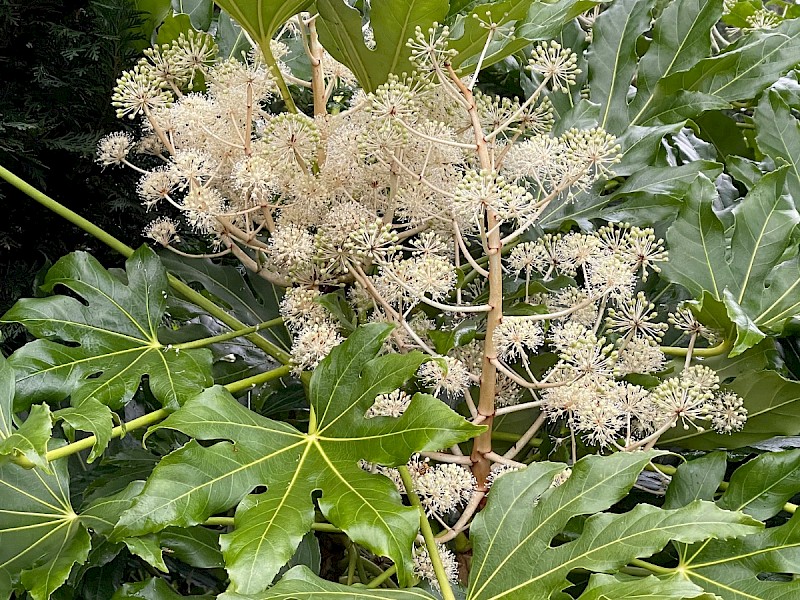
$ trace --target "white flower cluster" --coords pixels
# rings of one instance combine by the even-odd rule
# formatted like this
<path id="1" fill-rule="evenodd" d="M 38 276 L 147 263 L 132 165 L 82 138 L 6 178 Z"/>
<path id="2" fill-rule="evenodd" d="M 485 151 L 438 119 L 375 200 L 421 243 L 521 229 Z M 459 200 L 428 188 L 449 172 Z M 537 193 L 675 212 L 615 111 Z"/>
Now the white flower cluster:
<path id="1" fill-rule="evenodd" d="M 440 519 L 462 507 L 468 502 L 476 488 L 476 481 L 470 470 L 458 464 L 446 463 L 431 464 L 429 459 L 414 455 L 407 465 L 410 472 L 414 490 L 418 495 L 423 506 L 428 514 Z M 383 474 L 393 481 L 401 494 L 405 494 L 405 488 L 396 469 L 380 466 L 373 466 L 362 463 L 363 468 Z"/>
<path id="2" fill-rule="evenodd" d="M 292 354 L 297 370 L 312 369 L 343 339 L 337 322 L 319 301 L 325 292 L 343 289 L 358 323 L 384 322 L 396 325 L 386 348 L 401 352 L 419 348 L 433 357 L 417 373 L 417 385 L 452 402 L 464 400 L 473 417 L 478 417 L 477 388 L 490 389 L 490 409 L 482 396 L 483 416 L 518 405 L 540 408 L 551 421 L 560 420 L 591 444 L 635 448 L 649 444 L 670 426 L 708 424 L 718 432 L 741 429 L 747 416 L 741 401 L 687 363 L 682 372 L 650 390 L 630 383 L 626 376 L 662 373 L 668 363 L 660 345 L 669 328 L 643 290 L 650 274 L 658 273 L 668 254 L 652 229 L 617 222 L 590 233 L 545 234 L 535 229 L 540 216 L 614 176 L 613 167 L 621 158 L 616 138 L 601 128 L 573 129 L 553 136 L 553 107 L 547 95 L 570 90 L 580 73 L 577 54 L 553 41 L 535 45 L 528 64 L 539 87 L 525 100 L 497 97 L 474 91 L 475 77 L 462 80 L 452 68 L 448 28 L 435 25 L 428 31 L 418 30 L 408 44 L 417 73 L 391 77 L 369 94 L 357 89 L 353 74 L 318 47 L 312 63 L 325 89 L 314 89 L 314 117 L 298 112 L 270 113 L 265 106 L 280 89 L 279 73 L 292 77 L 280 60 L 288 50 L 279 40 L 270 44 L 271 66 L 259 50 L 242 60 L 220 60 L 209 35 L 184 35 L 171 45 L 155 48 L 118 82 L 113 101 L 120 116 L 143 119 L 141 139 L 117 132 L 100 141 L 97 160 L 105 166 L 125 165 L 143 173 L 137 189 L 147 209 L 178 211 L 181 223 L 160 215 L 144 232 L 156 243 L 179 254 L 181 226 L 209 236 L 215 247 L 212 257 L 232 255 L 252 272 L 287 290 L 279 309 L 294 339 Z M 439 498 L 425 482 L 432 478 L 456 487 L 464 469 L 436 466 L 414 479 L 429 512 L 439 515 L 452 510 L 470 495 Z M 701 338 L 712 341 L 714 334 L 686 310 L 677 310 L 668 320 L 693 346 Z M 400 390 L 379 398 L 365 417 L 401 416 L 411 399 Z M 324 104 L 336 88 L 352 99 L 348 109 L 327 115 Z M 531 359 L 543 351 L 556 357 L 543 367 Z M 457 332 L 466 326 L 473 334 L 460 340 Z M 134 154 L 142 158 L 149 170 L 133 163 Z M 201 79 L 206 89 L 194 91 Z"/>

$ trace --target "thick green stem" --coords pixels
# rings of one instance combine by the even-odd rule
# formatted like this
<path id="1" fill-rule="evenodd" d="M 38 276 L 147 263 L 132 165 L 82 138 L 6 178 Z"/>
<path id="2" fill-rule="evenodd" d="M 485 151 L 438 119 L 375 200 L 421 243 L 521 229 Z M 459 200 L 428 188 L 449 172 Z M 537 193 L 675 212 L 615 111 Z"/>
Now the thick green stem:
<path id="1" fill-rule="evenodd" d="M 152 425 L 166 418 L 172 412 L 166 409 L 161 409 L 147 414 L 112 429 L 111 438 L 114 439 L 124 436 L 127 432 Z M 97 440 L 96 436 L 92 435 L 46 453 L 45 458 L 49 462 L 64 458 L 90 448 L 95 444 Z M 17 456 L 12 459 L 16 464 L 29 469 L 36 466 L 23 456 Z"/>
<path id="2" fill-rule="evenodd" d="M 270 44 L 272 38 L 265 38 L 260 40 L 259 45 L 265 60 L 270 69 L 279 89 L 281 96 L 285 103 L 288 111 L 296 114 L 298 111 L 287 85 L 276 60 L 272 52 Z"/>
<path id="3" fill-rule="evenodd" d="M 396 565 L 392 565 L 368 583 L 365 587 L 371 589 L 378 588 L 381 584 L 390 579 L 390 577 L 396 573 L 397 569 Z"/>
<path id="4" fill-rule="evenodd" d="M 123 436 L 130 431 L 150 426 L 165 419 L 172 411 L 165 409 L 160 409 L 123 424 L 112 429 L 111 438 L 115 439 Z M 278 368 L 223 386 L 232 394 L 246 389 L 252 386 L 282 377 L 290 373 L 292 367 L 285 365 Z M 49 462 L 73 455 L 94 446 L 97 440 L 96 436 L 92 435 L 57 449 L 47 452 L 45 458 Z M 34 468 L 34 464 L 23 456 L 15 456 L 12 461 L 25 468 Z"/>
<path id="5" fill-rule="evenodd" d="M 213 344 L 233 339 L 257 332 L 263 329 L 267 329 L 274 326 L 280 325 L 284 322 L 282 317 L 266 321 L 254 326 L 236 330 L 215 336 L 191 341 L 170 346 L 172 350 L 186 350 L 206 347 Z"/>
<path id="6" fill-rule="evenodd" d="M 0 165 L 0 177 L 27 195 L 47 208 L 85 231 L 127 258 L 133 254 L 134 250 L 110 234 L 56 201 L 4 168 Z M 219 306 L 172 275 L 168 275 L 169 284 L 174 291 L 185 299 L 195 304 L 234 330 L 244 329 L 246 326 Z M 249 341 L 283 364 L 289 364 L 291 360 L 291 355 L 256 333 L 245 336 Z"/>
<path id="7" fill-rule="evenodd" d="M 62 205 L 0 165 L 0 177 L 21 191 L 53 212 L 64 218 L 126 257 L 132 255 L 134 250 L 99 227 Z"/>
<path id="8" fill-rule="evenodd" d="M 216 526 L 233 527 L 235 524 L 235 517 L 210 517 L 203 522 L 202 525 L 207 526 Z M 312 530 L 330 533 L 342 533 L 342 530 L 328 523 L 312 523 Z"/>
<path id="9" fill-rule="evenodd" d="M 652 573 L 663 575 L 670 574 L 674 573 L 674 569 L 660 566 L 638 559 L 632 559 L 629 564 L 638 567 L 643 568 Z"/>
<path id="10" fill-rule="evenodd" d="M 420 517 L 420 528 L 433 566 L 443 599 L 444 600 L 455 600 L 455 597 L 444 569 L 438 550 L 435 538 L 423 506 L 418 496 L 414 490 L 411 475 L 407 466 L 403 465 L 396 468 L 400 475 L 408 498 L 412 505 L 419 511 Z"/>
<path id="11" fill-rule="evenodd" d="M 246 378 L 226 385 L 225 387 L 232 395 L 256 386 L 285 376 L 291 373 L 291 366 L 284 365 L 275 369 Z"/>
<path id="12" fill-rule="evenodd" d="M 707 348 L 692 348 L 692 356 L 699 357 L 710 357 L 722 355 L 727 353 L 733 348 L 733 340 L 727 339 L 717 345 Z M 676 347 L 670 346 L 661 346 L 660 348 L 663 353 L 670 356 L 684 357 L 689 353 L 689 348 Z"/>

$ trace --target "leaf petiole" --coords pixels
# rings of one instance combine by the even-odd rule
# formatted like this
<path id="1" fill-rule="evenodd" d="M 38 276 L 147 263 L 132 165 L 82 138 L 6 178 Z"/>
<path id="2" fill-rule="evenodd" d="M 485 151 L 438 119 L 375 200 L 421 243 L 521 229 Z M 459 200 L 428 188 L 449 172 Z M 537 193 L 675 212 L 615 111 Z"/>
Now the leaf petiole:
<path id="1" fill-rule="evenodd" d="M 420 528 L 424 538 L 426 547 L 439 585 L 443 600 L 455 600 L 455 598 L 438 551 L 437 544 L 425 511 L 418 496 L 414 490 L 411 475 L 406 465 L 400 465 L 397 469 L 401 477 L 406 493 L 412 506 L 416 507 L 420 514 Z"/>
<path id="2" fill-rule="evenodd" d="M 203 348 L 216 343 L 225 341 L 257 332 L 263 329 L 267 329 L 276 326 L 280 325 L 284 322 L 282 317 L 277 318 L 257 324 L 257 325 L 236 330 L 215 336 L 200 339 L 170 346 L 172 350 L 185 350 L 199 348 Z"/>

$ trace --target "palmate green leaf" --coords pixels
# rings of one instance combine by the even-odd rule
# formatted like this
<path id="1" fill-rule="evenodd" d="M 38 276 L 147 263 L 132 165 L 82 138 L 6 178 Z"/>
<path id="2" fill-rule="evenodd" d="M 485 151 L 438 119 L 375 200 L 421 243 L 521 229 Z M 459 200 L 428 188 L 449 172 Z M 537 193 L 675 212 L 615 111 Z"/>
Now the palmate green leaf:
<path id="1" fill-rule="evenodd" d="M 272 37 L 287 20 L 294 15 L 306 9 L 312 4 L 314 0 L 213 0 L 216 4 L 236 20 L 236 21 L 251 37 L 260 46 L 268 45 Z"/>
<path id="2" fill-rule="evenodd" d="M 315 518 L 311 494 L 320 489 L 319 507 L 329 521 L 346 532 L 356 542 L 396 562 L 400 579 L 405 585 L 411 582 L 411 548 L 418 529 L 419 515 L 413 508 L 403 506 L 396 488 L 387 478 L 360 470 L 359 459 L 390 465 L 404 464 L 414 452 L 439 449 L 470 438 L 481 431 L 433 397 L 417 394 L 402 418 L 363 418 L 378 394 L 391 392 L 405 382 L 425 359 L 420 353 L 377 356 L 391 327 L 375 324 L 359 328 L 327 357 L 314 372 L 308 389 L 314 417 L 308 433 L 303 433 L 286 424 L 261 417 L 235 401 L 224 389 L 215 386 L 191 400 L 156 427 L 178 430 L 194 439 L 161 461 L 132 507 L 120 516 L 115 535 L 120 538 L 156 532 L 169 525 L 190 526 L 237 505 L 234 531 L 220 540 L 233 591 L 256 594 L 268 586 L 282 565 L 286 563 Z M 246 496 L 259 485 L 269 486 L 266 493 Z M 219 441 L 212 445 L 201 445 L 198 441 Z"/>
<path id="3" fill-rule="evenodd" d="M 768 354 L 774 346 L 770 341 L 765 341 L 757 347 L 747 351 L 732 359 L 721 357 L 707 360 L 705 364 L 717 371 L 721 381 L 734 380 L 722 386 L 743 398 L 748 412 L 748 418 L 743 430 L 724 435 L 713 432 L 676 427 L 669 430 L 660 438 L 660 443 L 666 446 L 675 445 L 687 448 L 706 450 L 721 448 L 739 448 L 771 438 L 777 435 L 796 435 L 800 428 L 800 383 L 786 378 L 770 368 Z"/>
<path id="4" fill-rule="evenodd" d="M 14 423 L 14 412 L 13 408 L 15 381 L 15 375 L 13 370 L 2 355 L 0 355 L 0 462 L 7 456 L 23 456 L 37 466 L 45 467 L 47 462 L 45 458 L 48 442 L 51 436 L 52 426 L 51 414 L 47 405 L 38 405 L 32 407 L 26 420 L 17 427 Z"/>
<path id="5" fill-rule="evenodd" d="M 409 59 L 412 50 L 405 45 L 413 37 L 417 25 L 425 31 L 435 22 L 443 22 L 448 12 L 448 0 L 373 0 L 370 4 L 369 18 L 375 41 L 375 48 L 369 48 L 365 41 L 361 13 L 343 0 L 317 0 L 316 5 L 319 15 L 317 26 L 321 43 L 334 58 L 349 67 L 365 91 L 371 92 L 387 81 L 389 74 L 411 73 L 414 69 Z"/>
<path id="6" fill-rule="evenodd" d="M 761 152 L 774 160 L 779 159 L 785 161 L 789 166 L 786 183 L 788 192 L 792 195 L 796 205 L 800 204 L 800 123 L 792 114 L 789 106 L 777 91 L 769 90 L 762 97 L 754 113 L 754 120 L 757 129 L 756 136 L 756 142 Z"/>
<path id="7" fill-rule="evenodd" d="M 18 578 L 35 600 L 45 600 L 65 582 L 73 565 L 84 563 L 91 547 L 89 536 L 80 519 L 71 506 L 69 498 L 69 477 L 65 460 L 50 464 L 50 473 L 38 468 L 26 469 L 10 462 L 0 463 L 0 598 L 9 591 L 2 588 L 2 582 Z"/>
<path id="8" fill-rule="evenodd" d="M 711 207 L 717 194 L 712 182 L 701 176 L 692 185 L 678 218 L 668 231 L 666 238 L 671 252 L 670 261 L 663 270 L 663 276 L 670 281 L 681 284 L 698 298 L 706 290 L 716 300 L 725 303 L 729 318 L 737 325 L 737 336 L 731 355 L 734 356 L 755 345 L 768 334 L 781 334 L 787 323 L 800 312 L 800 263 L 792 246 L 794 233 L 800 218 L 790 197 L 782 195 L 787 168 L 783 167 L 763 177 L 742 201 L 733 208 L 734 226 L 730 233 Z"/>
<path id="9" fill-rule="evenodd" d="M 680 600 L 689 599 L 714 600 L 715 596 L 707 593 L 701 588 L 688 581 L 673 580 L 662 580 L 653 576 L 624 580 L 609 575 L 599 574 L 593 574 L 590 579 L 588 587 L 578 600 Z"/>
<path id="10" fill-rule="evenodd" d="M 678 545 L 679 564 L 673 579 L 689 580 L 709 592 L 730 600 L 789 600 L 800 595 L 800 581 L 765 580 L 764 574 L 797 574 L 800 570 L 800 519 L 796 513 L 786 524 L 724 543 L 713 539 L 702 544 Z M 764 454 L 738 468 L 734 473 L 724 494 L 717 502 L 720 507 L 738 510 L 763 520 L 768 519 L 780 512 L 786 500 L 800 491 L 800 449 Z M 678 485 L 692 495 L 702 495 L 698 488 L 705 485 L 701 472 L 708 466 L 700 459 L 679 466 L 670 486 Z"/>
<path id="11" fill-rule="evenodd" d="M 15 410 L 25 410 L 35 401 L 58 403 L 68 397 L 76 410 L 64 415 L 65 420 L 99 435 L 93 455 L 100 453 L 109 433 L 111 413 L 97 405 L 118 409 L 131 399 L 146 374 L 152 394 L 166 407 L 177 407 L 186 399 L 211 384 L 211 353 L 205 349 L 174 351 L 160 343 L 157 332 L 165 311 L 168 287 L 166 273 L 157 256 L 147 246 L 143 246 L 128 259 L 124 278 L 106 270 L 90 255 L 79 251 L 63 257 L 47 272 L 43 289 L 52 293 L 62 285 L 78 297 L 62 295 L 19 300 L 0 320 L 20 323 L 38 339 L 17 350 L 8 360 L 17 374 Z"/>
<path id="12" fill-rule="evenodd" d="M 677 510 L 663 510 L 647 504 L 641 504 L 625 514 L 601 513 L 626 495 L 647 463 L 661 453 L 651 451 L 639 453 L 618 453 L 607 457 L 587 456 L 576 463 L 565 483 L 553 488 L 553 478 L 565 469 L 567 465 L 546 462 L 534 464 L 522 471 L 505 475 L 495 482 L 487 507 L 475 519 L 471 528 L 471 538 L 475 547 L 468 596 L 469 600 L 506 598 L 524 600 L 549 599 L 570 585 L 566 575 L 575 568 L 601 573 L 619 569 L 633 559 L 646 557 L 662 549 L 669 540 L 696 541 L 712 538 L 730 538 L 758 531 L 760 523 L 742 514 L 722 510 L 711 503 L 698 501 Z M 552 548 L 552 539 L 562 532 L 570 520 L 579 515 L 592 515 L 584 523 L 582 532 L 575 540 Z"/>
<path id="13" fill-rule="evenodd" d="M 257 594 L 246 595 L 228 592 L 218 596 L 218 600 L 375 600 L 434 600 L 434 596 L 421 589 L 363 589 L 342 585 L 323 580 L 306 567 L 300 566 L 292 569 L 286 573 L 276 585 L 265 591 Z"/>

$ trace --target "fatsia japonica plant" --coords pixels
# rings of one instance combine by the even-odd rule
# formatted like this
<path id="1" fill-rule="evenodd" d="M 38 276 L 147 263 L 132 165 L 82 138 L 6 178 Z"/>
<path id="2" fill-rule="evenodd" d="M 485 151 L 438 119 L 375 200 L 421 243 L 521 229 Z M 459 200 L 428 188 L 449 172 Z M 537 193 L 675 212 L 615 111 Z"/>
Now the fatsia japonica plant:
<path id="1" fill-rule="evenodd" d="M 112 91 L 118 117 L 140 124 L 140 133 L 113 132 L 99 142 L 97 160 L 109 169 L 129 168 L 141 175 L 137 191 L 154 218 L 143 234 L 154 244 L 133 250 L 0 167 L 3 178 L 128 257 L 124 270 L 107 270 L 85 252 L 62 257 L 43 278 L 40 297 L 19 301 L 1 320 L 23 325 L 34 339 L 0 362 L 0 598 L 218 598 L 224 600 L 347 598 L 540 599 L 661 598 L 786 599 L 800 595 L 800 536 L 793 499 L 800 491 L 800 451 L 773 437 L 800 433 L 800 397 L 794 336 L 800 308 L 800 82 L 800 9 L 788 2 L 693 0 L 535 1 L 345 0 L 199 0 L 149 4 L 154 43 Z"/>

